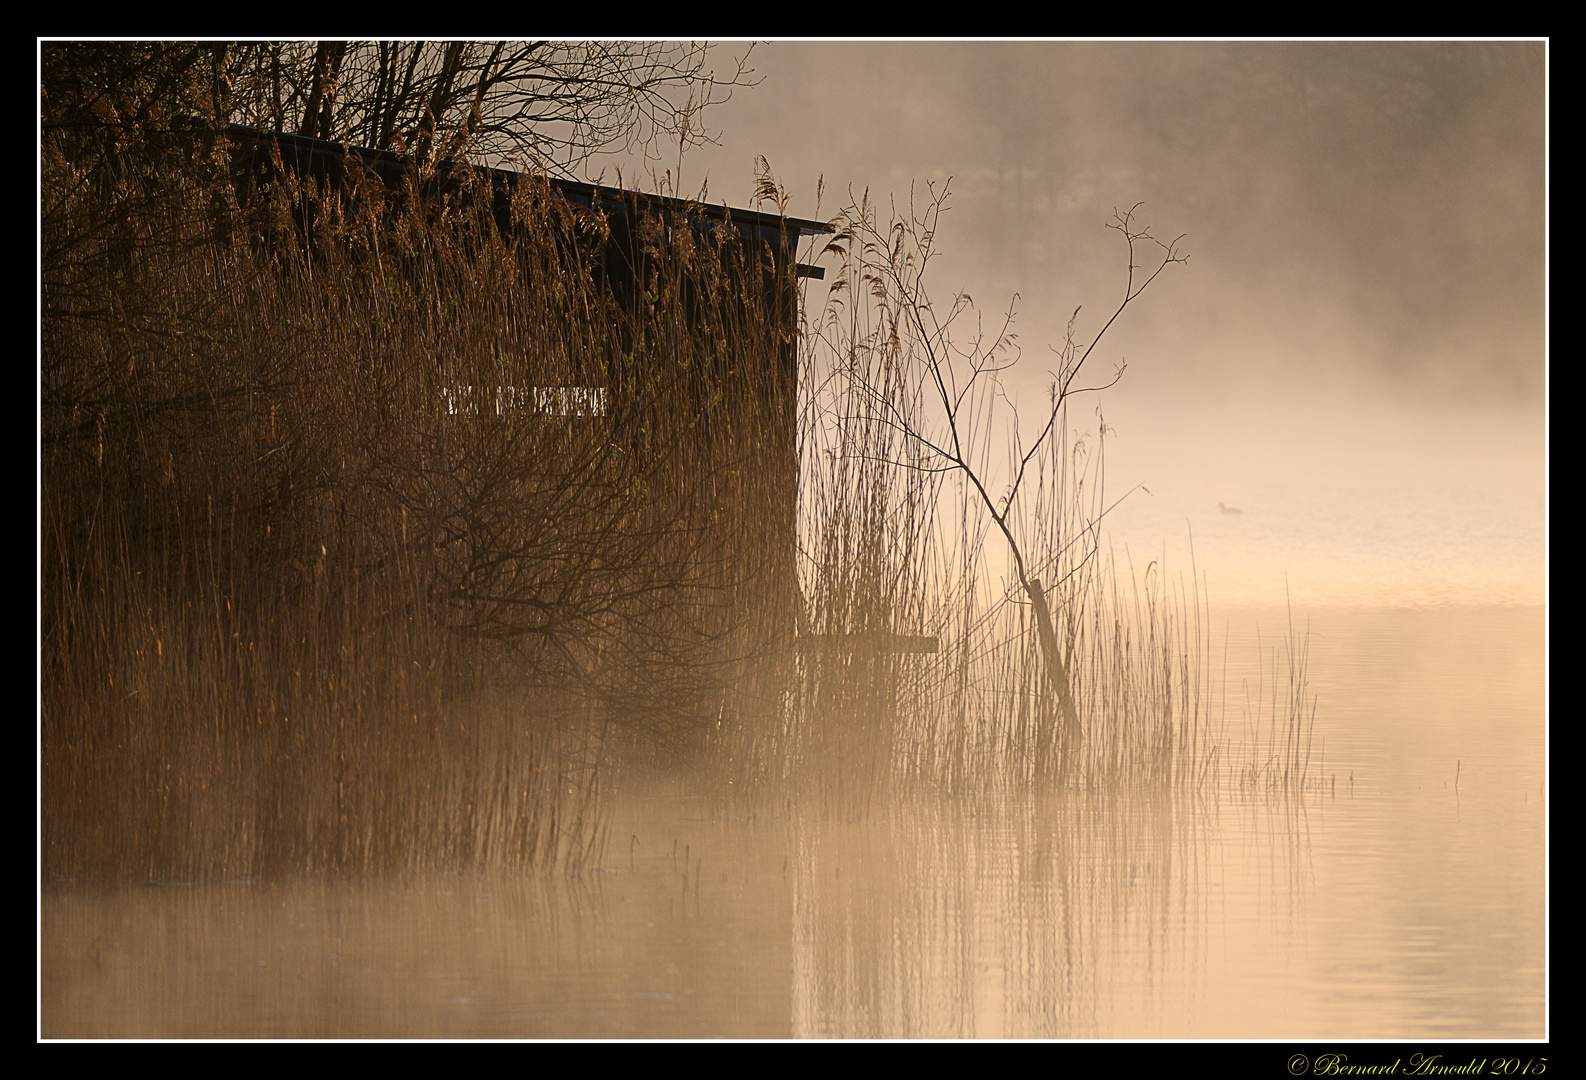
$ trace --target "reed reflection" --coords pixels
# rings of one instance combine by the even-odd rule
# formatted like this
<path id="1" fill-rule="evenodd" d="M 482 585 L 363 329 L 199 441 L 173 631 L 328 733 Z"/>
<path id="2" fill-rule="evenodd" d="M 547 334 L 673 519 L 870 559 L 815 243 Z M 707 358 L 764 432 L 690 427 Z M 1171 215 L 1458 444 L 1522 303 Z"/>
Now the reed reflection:
<path id="1" fill-rule="evenodd" d="M 1140 1037 L 1214 1023 L 1219 1006 L 1205 992 L 1221 879 L 1227 870 L 1216 806 L 1193 798 L 1097 791 L 1047 800 L 974 800 L 902 803 L 875 826 L 812 823 L 796 829 L 793 889 L 793 1030 L 802 1037 Z M 1258 801 L 1237 809 L 1265 823 L 1266 835 L 1254 858 L 1271 887 L 1261 901 L 1272 914 L 1291 917 L 1309 890 L 1309 849 L 1303 813 Z"/>

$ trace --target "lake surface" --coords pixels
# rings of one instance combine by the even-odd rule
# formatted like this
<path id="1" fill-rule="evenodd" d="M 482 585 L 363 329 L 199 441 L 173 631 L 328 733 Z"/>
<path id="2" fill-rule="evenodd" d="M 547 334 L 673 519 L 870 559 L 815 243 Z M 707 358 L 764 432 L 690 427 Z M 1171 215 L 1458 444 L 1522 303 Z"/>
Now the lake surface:
<path id="1" fill-rule="evenodd" d="M 1546 470 L 1543 417 L 1532 409 L 1420 408 L 1351 402 L 1169 402 L 1114 399 L 1105 408 L 1107 489 L 1125 498 L 1105 519 L 1115 547 L 1129 547 L 1137 565 L 1160 558 L 1170 570 L 1187 572 L 1192 560 L 1207 582 L 1213 604 L 1281 604 L 1286 594 L 1301 607 L 1539 605 L 1546 601 Z M 1096 416 L 1071 417 L 1076 432 L 1095 432 Z"/>
<path id="2" fill-rule="evenodd" d="M 599 869 L 579 876 L 466 876 L 394 883 L 243 883 L 91 889 L 51 882 L 41 896 L 41 1029 L 44 1037 L 535 1037 L 1542 1038 L 1546 1032 L 1544 621 L 1541 607 L 1353 608 L 1310 609 L 1312 687 L 1319 697 L 1314 772 L 1323 784 L 1301 799 L 1239 794 L 1237 787 L 1194 801 L 1118 793 L 1043 799 L 992 797 L 888 802 L 858 820 L 834 820 L 817 805 L 773 805 L 749 814 L 682 778 L 613 796 L 610 837 Z M 1214 611 L 1226 628 L 1229 761 L 1239 758 L 1245 678 L 1255 679 L 1256 638 L 1270 644 L 1289 615 L 1279 609 Z"/>

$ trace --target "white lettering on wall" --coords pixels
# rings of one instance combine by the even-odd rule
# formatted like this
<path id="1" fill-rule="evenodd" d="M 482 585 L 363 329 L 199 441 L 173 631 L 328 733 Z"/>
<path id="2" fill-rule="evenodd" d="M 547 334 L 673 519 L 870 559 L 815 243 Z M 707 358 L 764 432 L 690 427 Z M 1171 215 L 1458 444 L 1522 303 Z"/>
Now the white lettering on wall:
<path id="1" fill-rule="evenodd" d="M 503 386 L 478 388 L 479 394 L 474 386 L 450 386 L 441 388 L 441 404 L 447 415 L 478 415 L 481 408 L 492 409 L 496 415 L 529 415 L 580 418 L 606 415 L 606 387 L 561 386 L 547 387 L 529 387 Z"/>

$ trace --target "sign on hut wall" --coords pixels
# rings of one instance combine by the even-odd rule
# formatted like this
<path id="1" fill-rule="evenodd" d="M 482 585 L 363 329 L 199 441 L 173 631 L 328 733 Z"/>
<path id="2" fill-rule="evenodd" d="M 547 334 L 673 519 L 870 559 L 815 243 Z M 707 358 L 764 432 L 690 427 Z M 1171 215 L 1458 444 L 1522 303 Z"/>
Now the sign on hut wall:
<path id="1" fill-rule="evenodd" d="M 497 416 L 535 416 L 577 418 L 605 416 L 607 411 L 607 386 L 569 386 L 521 387 L 508 385 L 476 388 L 470 385 L 447 386 L 441 389 L 441 406 L 444 414 L 450 416 L 475 416 L 480 414 L 481 407 Z"/>

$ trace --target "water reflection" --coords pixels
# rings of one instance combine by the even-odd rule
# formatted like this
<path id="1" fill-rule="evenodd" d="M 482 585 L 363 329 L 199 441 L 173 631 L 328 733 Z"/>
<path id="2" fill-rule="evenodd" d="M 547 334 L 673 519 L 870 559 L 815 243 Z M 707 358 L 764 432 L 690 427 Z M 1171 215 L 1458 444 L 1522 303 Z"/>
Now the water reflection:
<path id="1" fill-rule="evenodd" d="M 956 804 L 922 803 L 899 807 L 883 826 L 806 825 L 796 830 L 799 873 L 793 884 L 793 1028 L 800 1036 L 889 1037 L 1079 1037 L 1161 1028 L 1164 1009 L 1191 1005 L 1203 980 L 1210 816 L 1205 805 L 1112 794 L 1090 794 L 1046 802 L 982 800 Z"/>
<path id="2" fill-rule="evenodd" d="M 60 885 L 45 896 L 44 1016 L 46 1036 L 563 1037 L 1077 1037 L 1170 1033 L 1211 1007 L 1204 990 L 1221 883 L 1215 809 L 1202 804 L 1094 794 L 1044 801 L 907 802 L 868 822 L 823 821 L 811 807 L 765 823 L 691 820 L 681 800 L 638 800 L 620 817 L 630 841 L 614 844 L 613 866 L 582 877 L 452 877 L 391 884 L 255 884 L 85 892 Z M 1306 876 L 1291 829 L 1245 854 L 1268 888 L 1246 891 L 1291 912 Z"/>
<path id="3" fill-rule="evenodd" d="M 1541 612 L 1522 609 L 1318 612 L 1313 619 L 1312 671 L 1326 740 L 1323 783 L 1298 800 L 1230 790 L 1196 799 L 1098 791 L 1043 798 L 891 799 L 855 821 L 816 800 L 773 800 L 746 810 L 708 800 L 709 783 L 675 781 L 614 796 L 602 864 L 580 876 L 444 876 L 395 881 L 315 881 L 101 889 L 51 881 L 41 896 L 41 1025 L 45 1037 L 510 1037 L 1540 1038 L 1546 1032 L 1544 710 Z M 1254 617 L 1229 629 L 1231 659 L 1256 637 Z M 1231 685 L 1249 674 L 1230 662 Z"/>

